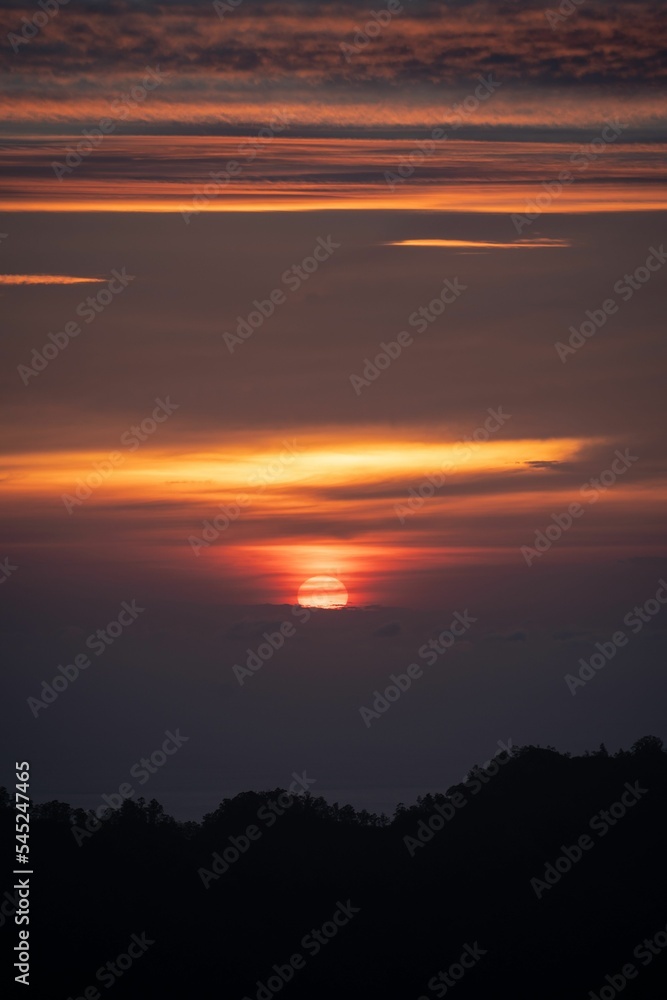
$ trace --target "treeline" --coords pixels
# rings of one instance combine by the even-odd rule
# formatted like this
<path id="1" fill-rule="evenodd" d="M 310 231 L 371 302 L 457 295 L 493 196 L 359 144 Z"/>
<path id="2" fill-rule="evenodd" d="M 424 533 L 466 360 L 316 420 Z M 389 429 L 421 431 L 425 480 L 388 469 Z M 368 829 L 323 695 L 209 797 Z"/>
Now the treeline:
<path id="1" fill-rule="evenodd" d="M 89 812 L 57 801 L 31 805 L 33 997 L 96 999 L 113 986 L 115 997 L 189 997 L 266 1000 L 284 991 L 286 998 L 431 997 L 510 997 L 514 1000 L 610 1000 L 619 993 L 642 1000 L 663 1000 L 667 992 L 667 753 L 657 737 L 643 737 L 628 751 L 609 754 L 605 748 L 576 758 L 549 748 L 526 746 L 501 752 L 485 767 L 473 768 L 464 782 L 397 808 L 391 819 L 282 789 L 244 793 L 225 800 L 200 822 L 180 822 L 167 815 L 157 801 L 127 799 L 120 808 Z M 7 944 L 15 934 L 13 881 L 9 875 L 2 890 L 0 932 Z M 3 843 L 13 843 L 14 809 L 8 792 L 0 790 L 0 825 Z"/>

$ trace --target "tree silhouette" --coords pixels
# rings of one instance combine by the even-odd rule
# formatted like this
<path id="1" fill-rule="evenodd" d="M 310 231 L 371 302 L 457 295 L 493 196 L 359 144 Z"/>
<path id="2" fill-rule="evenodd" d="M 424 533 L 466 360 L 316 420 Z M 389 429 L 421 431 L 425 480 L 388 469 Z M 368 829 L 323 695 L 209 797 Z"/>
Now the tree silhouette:
<path id="1" fill-rule="evenodd" d="M 637 966 L 637 983 L 628 983 L 628 1000 L 664 1000 L 667 989 L 667 949 L 644 963 L 634 950 L 666 929 L 667 874 L 664 862 L 664 831 L 667 826 L 667 754 L 660 739 L 649 735 L 611 757 L 603 746 L 590 755 L 570 756 L 548 747 L 520 746 L 498 767 L 472 768 L 464 782 L 397 806 L 392 819 L 306 794 L 289 797 L 283 788 L 228 797 L 200 822 L 176 822 L 157 801 L 129 800 L 105 813 L 93 833 L 79 840 L 72 834 L 95 814 L 57 801 L 32 805 L 31 844 L 36 870 L 29 928 L 36 944 L 33 971 L 34 997 L 83 997 L 88 986 L 106 992 L 96 972 L 125 952 L 133 934 L 155 941 L 113 984 L 116 998 L 189 997 L 268 1000 L 284 989 L 284 998 L 436 997 L 437 975 L 457 962 L 467 944 L 486 952 L 457 985 L 456 997 L 549 1000 L 595 996 L 630 962 Z M 6 844 L 13 835 L 14 808 L 5 789 L 0 790 L 0 827 Z M 335 940 L 327 940 L 313 956 L 303 943 L 310 930 L 335 928 Z M 12 876 L 3 887 L 0 933 L 9 934 L 12 898 Z M 340 929 L 330 920 L 338 904 L 360 909 Z M 305 965 L 289 977 L 289 959 L 300 952 Z M 591 849 L 578 850 L 581 835 L 589 836 Z M 272 810 L 281 795 L 285 809 Z"/>

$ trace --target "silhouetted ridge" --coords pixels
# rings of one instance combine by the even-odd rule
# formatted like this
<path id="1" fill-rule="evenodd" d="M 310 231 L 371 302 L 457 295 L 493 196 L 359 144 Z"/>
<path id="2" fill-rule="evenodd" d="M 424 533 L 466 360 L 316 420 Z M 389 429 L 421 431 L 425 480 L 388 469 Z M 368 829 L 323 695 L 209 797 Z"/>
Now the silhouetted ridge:
<path id="1" fill-rule="evenodd" d="M 113 984 L 114 997 L 268 1000 L 279 993 L 287 1000 L 383 997 L 417 999 L 451 995 L 445 976 L 467 954 L 469 967 L 462 978 L 451 980 L 456 999 L 571 1000 L 607 997 L 629 962 L 638 974 L 621 993 L 630 1000 L 663 1000 L 667 993 L 667 949 L 641 944 L 664 936 L 667 925 L 667 875 L 665 865 L 667 755 L 659 738 L 643 737 L 630 750 L 609 754 L 605 748 L 577 757 L 530 745 L 497 755 L 488 768 L 472 768 L 465 781 L 397 808 L 392 820 L 306 794 L 291 796 L 284 789 L 243 793 L 225 800 L 199 822 L 176 822 L 156 801 L 128 800 L 117 810 L 108 810 L 92 831 L 91 813 L 55 801 L 32 806 L 32 848 L 36 873 L 31 904 L 31 938 L 35 944 L 33 997 L 76 999 L 94 986 L 107 995 L 97 972 L 126 949 L 133 933 L 153 942 Z M 9 842 L 14 809 L 4 788 L 0 793 L 0 822 Z M 337 927 L 316 953 L 307 936 L 323 927 Z M 12 881 L 7 882 L 1 920 L 11 926 Z M 305 964 L 291 968 L 290 957 L 301 953 Z"/>

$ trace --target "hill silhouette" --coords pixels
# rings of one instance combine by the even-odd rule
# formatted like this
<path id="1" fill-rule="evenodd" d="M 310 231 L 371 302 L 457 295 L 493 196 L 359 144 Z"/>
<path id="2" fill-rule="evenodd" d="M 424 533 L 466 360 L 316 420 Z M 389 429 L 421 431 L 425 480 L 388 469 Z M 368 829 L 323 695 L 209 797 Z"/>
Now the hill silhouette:
<path id="1" fill-rule="evenodd" d="M 283 789 L 244 793 L 225 800 L 199 823 L 174 821 L 156 801 L 128 800 L 99 819 L 59 801 L 33 805 L 31 842 L 35 873 L 31 903 L 32 997 L 93 1000 L 113 989 L 112 998 L 238 1000 L 358 998 L 511 998 L 515 1000 L 609 1000 L 618 994 L 639 1000 L 663 1000 L 667 995 L 667 875 L 665 859 L 667 820 L 667 755 L 659 738 L 645 737 L 628 750 L 610 754 L 604 749 L 578 757 L 528 745 L 498 755 L 486 771 L 474 767 L 465 782 L 398 808 L 391 820 L 304 793 L 293 795 Z M 3 887 L 0 935 L 15 944 L 11 879 Z M 7 790 L 0 792 L 0 821 L 4 843 L 11 843 L 14 812 Z"/>

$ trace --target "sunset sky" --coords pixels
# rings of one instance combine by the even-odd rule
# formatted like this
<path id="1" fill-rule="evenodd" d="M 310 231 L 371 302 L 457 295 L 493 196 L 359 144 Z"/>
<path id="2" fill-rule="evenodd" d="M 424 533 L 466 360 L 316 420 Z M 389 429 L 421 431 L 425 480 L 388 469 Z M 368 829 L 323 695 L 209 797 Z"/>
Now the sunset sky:
<path id="1" fill-rule="evenodd" d="M 0 298 L 3 313 L 2 552 L 9 566 L 0 590 L 15 737 L 28 741 L 41 770 L 44 796 L 93 801 L 163 728 L 189 724 L 197 738 L 149 793 L 192 816 L 230 791 L 281 784 L 295 768 L 319 768 L 320 793 L 384 809 L 491 756 L 498 738 L 578 749 L 625 743 L 658 728 L 667 613 L 654 617 L 590 686 L 573 698 L 562 678 L 622 624 L 625 613 L 653 598 L 665 573 L 664 330 L 667 114 L 664 91 L 666 24 L 664 2 L 587 0 L 566 17 L 542 2 L 407 2 L 381 24 L 370 15 L 387 4 L 307 2 L 101 2 L 72 0 L 31 28 L 38 6 L 4 0 L 0 12 L 3 130 L 0 136 Z M 479 620 L 464 641 L 369 732 L 359 720 L 359 707 L 465 608 Z M 288 615 L 304 580 L 323 575 L 340 580 L 350 596 L 346 611 L 318 611 L 245 687 L 231 669 Z M 131 598 L 147 609 L 130 632 L 37 719 L 25 703 Z M 536 538 L 577 502 L 582 510 L 547 550 L 526 557 Z"/>

